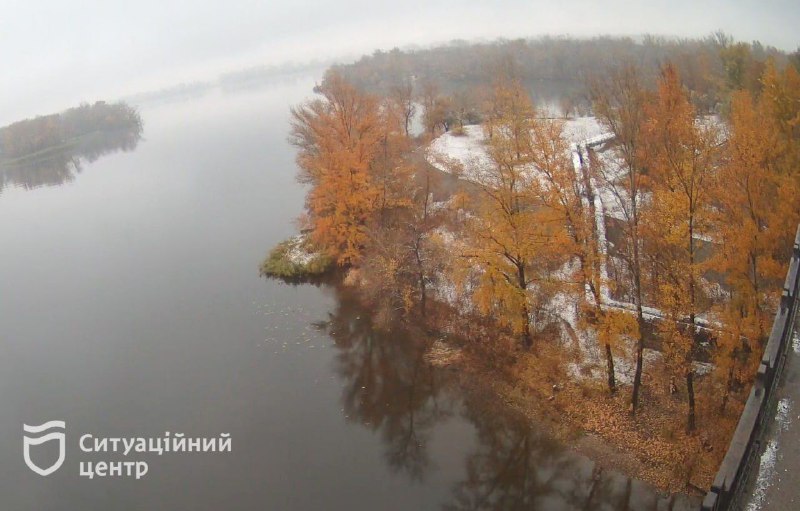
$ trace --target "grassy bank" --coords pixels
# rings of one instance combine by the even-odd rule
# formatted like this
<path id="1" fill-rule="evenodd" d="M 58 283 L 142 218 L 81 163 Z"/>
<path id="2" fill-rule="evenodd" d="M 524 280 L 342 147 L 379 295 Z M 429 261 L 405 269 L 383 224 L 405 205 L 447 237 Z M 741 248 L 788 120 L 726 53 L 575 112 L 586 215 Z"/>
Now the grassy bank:
<path id="1" fill-rule="evenodd" d="M 260 272 L 264 276 L 289 280 L 300 280 L 322 276 L 333 269 L 334 263 L 330 257 L 314 250 L 303 233 L 292 237 L 280 243 L 272 249 L 261 265 Z"/>

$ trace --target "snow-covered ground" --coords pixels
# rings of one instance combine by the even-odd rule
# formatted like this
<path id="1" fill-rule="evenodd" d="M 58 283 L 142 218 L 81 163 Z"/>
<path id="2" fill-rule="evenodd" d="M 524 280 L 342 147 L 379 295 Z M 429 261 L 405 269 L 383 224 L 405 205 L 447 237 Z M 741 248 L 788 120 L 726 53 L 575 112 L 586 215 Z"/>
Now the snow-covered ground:
<path id="1" fill-rule="evenodd" d="M 622 180 L 627 179 L 627 171 L 624 167 L 621 159 L 614 147 L 601 151 L 597 151 L 593 153 L 599 164 L 594 179 L 594 191 L 601 202 L 604 213 L 608 216 L 621 220 L 627 220 L 627 212 L 632 210 L 630 197 Z M 636 194 L 640 201 L 647 199 L 641 194 Z M 579 148 L 584 152 L 585 157 L 588 157 L 584 147 Z"/>
<path id="2" fill-rule="evenodd" d="M 792 419 L 792 403 L 790 397 L 784 397 L 777 403 L 777 412 L 775 418 L 775 426 L 776 432 L 769 438 L 759 461 L 759 465 L 754 489 L 747 506 L 746 511 L 757 511 L 761 509 L 769 489 L 775 480 L 779 481 L 781 475 L 776 473 L 776 466 L 780 456 L 779 447 L 782 435 L 788 429 Z"/>
<path id="3" fill-rule="evenodd" d="M 575 117 L 577 118 L 567 119 L 564 124 L 564 136 L 573 144 L 577 144 L 596 143 L 600 140 L 608 139 L 612 136 L 604 126 L 594 117 Z"/>
<path id="4" fill-rule="evenodd" d="M 492 161 L 488 153 L 483 128 L 479 125 L 465 126 L 463 135 L 446 133 L 435 139 L 427 149 L 426 156 L 429 163 L 441 171 L 454 174 L 462 179 L 486 186 L 492 186 Z M 574 344 L 577 360 L 569 365 L 568 370 L 575 378 L 598 380 L 605 379 L 605 356 L 594 332 L 581 327 L 578 323 L 576 296 L 559 292 L 544 308 L 544 312 L 562 319 L 562 342 Z M 594 193 L 595 219 L 601 250 L 607 251 L 605 216 L 624 220 L 630 208 L 630 199 L 621 180 L 626 179 L 626 171 L 620 161 L 620 157 L 613 148 L 593 152 L 600 161 L 600 169 L 590 175 L 590 184 Z M 575 171 L 580 174 L 582 162 L 589 162 L 588 147 L 600 147 L 614 137 L 593 117 L 580 117 L 566 120 L 564 126 L 564 136 L 570 143 Z M 437 298 L 466 311 L 472 308 L 467 292 L 457 290 L 455 286 L 440 275 L 435 286 Z M 625 384 L 632 383 L 634 364 L 630 357 L 620 356 L 621 352 L 632 353 L 633 339 L 628 339 L 629 346 L 616 348 L 615 364 L 618 382 Z M 635 313 L 635 304 L 613 300 L 607 284 L 609 278 L 606 265 L 602 263 L 601 276 L 603 284 L 601 292 L 604 306 Z M 642 307 L 645 317 L 651 319 L 664 318 L 663 313 L 656 308 Z M 645 364 L 661 359 L 662 354 L 653 350 L 645 350 Z M 711 364 L 694 363 L 696 374 L 707 374 L 712 368 Z M 563 274 L 574 273 L 574 263 L 570 261 L 562 270 Z M 451 232 L 442 232 L 442 239 L 457 243 Z M 531 167 L 530 176 L 535 179 L 535 168 Z M 641 195 L 638 200 L 646 201 L 648 197 Z M 698 324 L 708 324 L 698 317 Z"/>
<path id="5" fill-rule="evenodd" d="M 486 150 L 484 130 L 481 125 L 466 125 L 463 135 L 456 135 L 451 132 L 445 133 L 434 140 L 430 145 L 427 151 L 426 156 L 429 163 L 441 171 L 454 174 L 465 180 L 481 184 L 490 184 L 490 170 L 493 164 Z"/>
<path id="6" fill-rule="evenodd" d="M 319 254 L 314 252 L 309 252 L 307 249 L 307 234 L 298 234 L 287 240 L 289 244 L 289 249 L 286 254 L 286 259 L 290 262 L 297 265 L 305 266 L 312 262 L 315 258 L 319 257 Z"/>
<path id="7" fill-rule="evenodd" d="M 485 135 L 482 125 L 468 125 L 464 127 L 463 134 L 445 133 L 434 140 L 428 148 L 426 155 L 428 162 L 441 171 L 454 174 L 465 180 L 481 184 L 491 184 L 491 171 L 493 163 L 487 151 Z M 580 117 L 572 119 L 566 119 L 564 125 L 564 135 L 572 145 L 588 143 L 592 144 L 608 140 L 612 137 L 594 117 Z"/>

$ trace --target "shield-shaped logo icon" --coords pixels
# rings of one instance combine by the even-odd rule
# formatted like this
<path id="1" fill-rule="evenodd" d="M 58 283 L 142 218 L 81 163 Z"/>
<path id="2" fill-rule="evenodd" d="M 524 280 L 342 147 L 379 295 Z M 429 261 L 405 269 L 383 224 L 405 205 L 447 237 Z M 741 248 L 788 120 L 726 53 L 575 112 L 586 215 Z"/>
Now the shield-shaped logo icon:
<path id="1" fill-rule="evenodd" d="M 23 424 L 23 429 L 26 434 L 24 437 L 24 459 L 29 468 L 36 473 L 42 476 L 46 476 L 56 471 L 63 463 L 65 459 L 65 421 L 51 421 L 39 426 L 30 426 Z M 58 441 L 58 447 L 59 453 L 58 458 L 51 466 L 44 468 L 40 467 L 33 462 L 31 458 L 30 447 L 42 444 L 53 440 Z M 33 437 L 27 434 L 34 435 L 42 435 Z"/>

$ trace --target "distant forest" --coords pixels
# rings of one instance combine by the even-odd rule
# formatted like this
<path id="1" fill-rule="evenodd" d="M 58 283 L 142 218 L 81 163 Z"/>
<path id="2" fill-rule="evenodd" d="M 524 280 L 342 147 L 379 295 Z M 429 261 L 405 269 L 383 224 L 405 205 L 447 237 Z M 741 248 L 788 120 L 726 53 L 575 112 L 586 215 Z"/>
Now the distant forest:
<path id="1" fill-rule="evenodd" d="M 68 147 L 79 143 L 81 138 L 94 133 L 103 132 L 123 131 L 128 133 L 141 134 L 142 128 L 141 118 L 136 109 L 122 102 L 111 104 L 99 101 L 91 105 L 83 104 L 60 113 L 37 117 L 16 122 L 0 129 L 0 159 L 10 160 L 32 156 L 45 151 Z"/>
<path id="2" fill-rule="evenodd" d="M 665 62 L 670 61 L 677 69 L 695 107 L 700 113 L 715 113 L 726 107 L 730 91 L 745 89 L 757 95 L 766 61 L 771 58 L 780 69 L 789 63 L 800 69 L 800 50 L 790 54 L 758 42 L 736 42 L 725 33 L 717 33 L 701 39 L 681 39 L 645 36 L 637 40 L 626 37 L 601 37 L 586 39 L 563 37 L 548 37 L 479 43 L 455 41 L 445 46 L 430 49 L 378 51 L 352 64 L 335 66 L 337 70 L 350 82 L 363 90 L 378 94 L 389 94 L 392 89 L 410 82 L 417 97 L 424 97 L 426 89 L 450 96 L 452 104 L 474 105 L 473 91 L 492 87 L 491 76 L 507 75 L 510 67 L 537 103 L 548 103 L 567 115 L 588 113 L 591 104 L 589 90 L 593 83 L 605 76 L 608 70 L 622 63 L 632 64 L 641 70 L 645 85 L 654 85 Z"/>

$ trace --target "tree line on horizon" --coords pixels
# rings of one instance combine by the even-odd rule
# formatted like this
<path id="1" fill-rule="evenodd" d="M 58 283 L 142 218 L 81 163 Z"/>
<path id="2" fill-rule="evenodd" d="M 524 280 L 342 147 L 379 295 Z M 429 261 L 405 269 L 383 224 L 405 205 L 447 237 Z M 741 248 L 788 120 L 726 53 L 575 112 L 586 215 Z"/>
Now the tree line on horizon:
<path id="1" fill-rule="evenodd" d="M 85 103 L 60 113 L 40 116 L 15 122 L 0 129 L 0 158 L 9 159 L 25 157 L 47 149 L 56 148 L 72 142 L 83 136 L 97 132 L 125 131 L 140 135 L 142 130 L 142 119 L 135 108 L 123 102 L 109 103 L 98 101 L 93 104 Z"/>
<path id="2" fill-rule="evenodd" d="M 455 103 L 471 99 L 460 96 L 470 95 L 480 88 L 491 87 L 491 76 L 502 72 L 509 61 L 513 62 L 518 79 L 537 103 L 555 103 L 564 114 L 587 113 L 592 110 L 591 83 L 606 74 L 607 70 L 622 61 L 637 66 L 645 86 L 653 88 L 659 76 L 659 70 L 668 60 L 677 69 L 695 107 L 701 113 L 713 113 L 725 108 L 731 90 L 746 89 L 755 94 L 760 88 L 760 81 L 766 61 L 771 60 L 780 68 L 791 65 L 800 72 L 800 48 L 790 53 L 758 42 L 740 42 L 721 31 L 702 38 L 674 38 L 646 35 L 640 38 L 605 36 L 586 38 L 546 36 L 536 38 L 474 43 L 460 40 L 435 48 L 382 51 L 378 50 L 352 63 L 334 66 L 347 80 L 360 89 L 379 95 L 386 95 L 398 84 L 410 79 L 419 90 L 434 84 Z"/>

